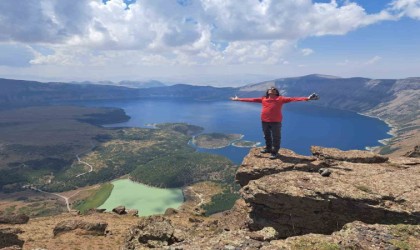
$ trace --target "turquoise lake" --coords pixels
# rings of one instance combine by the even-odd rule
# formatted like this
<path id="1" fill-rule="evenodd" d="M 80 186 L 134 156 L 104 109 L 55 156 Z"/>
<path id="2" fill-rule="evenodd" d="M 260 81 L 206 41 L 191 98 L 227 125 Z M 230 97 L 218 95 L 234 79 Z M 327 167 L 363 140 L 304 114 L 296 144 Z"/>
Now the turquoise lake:
<path id="1" fill-rule="evenodd" d="M 114 187 L 110 196 L 99 208 L 104 208 L 110 211 L 117 206 L 124 205 L 128 209 L 137 209 L 139 212 L 139 216 L 145 216 L 157 214 L 163 214 L 167 208 L 178 208 L 183 202 L 183 194 L 181 189 L 165 189 L 157 188 L 134 182 L 128 179 L 122 179 L 111 182 L 114 186 Z"/>

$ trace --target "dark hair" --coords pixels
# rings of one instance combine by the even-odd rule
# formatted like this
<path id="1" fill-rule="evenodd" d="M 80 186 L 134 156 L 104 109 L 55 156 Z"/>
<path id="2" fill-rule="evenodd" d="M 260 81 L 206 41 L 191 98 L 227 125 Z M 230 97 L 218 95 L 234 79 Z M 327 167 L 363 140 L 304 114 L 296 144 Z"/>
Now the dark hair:
<path id="1" fill-rule="evenodd" d="M 276 96 L 280 96 L 280 93 L 277 88 L 273 87 L 270 87 L 266 92 L 265 97 L 268 98 L 269 96 L 268 92 L 270 91 L 268 90 L 274 90 L 276 92 Z"/>

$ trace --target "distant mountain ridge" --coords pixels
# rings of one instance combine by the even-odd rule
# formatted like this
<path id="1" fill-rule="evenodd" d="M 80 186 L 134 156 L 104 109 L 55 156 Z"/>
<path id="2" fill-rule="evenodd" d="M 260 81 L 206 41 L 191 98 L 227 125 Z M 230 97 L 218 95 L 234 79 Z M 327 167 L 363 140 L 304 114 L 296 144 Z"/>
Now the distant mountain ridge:
<path id="1" fill-rule="evenodd" d="M 84 85 L 89 84 L 100 85 L 119 86 L 123 87 L 136 88 L 144 88 L 163 87 L 168 85 L 166 84 L 156 80 L 144 81 L 134 81 L 124 80 L 116 83 L 111 81 L 103 81 L 93 82 L 89 81 L 77 82 L 71 82 L 69 83 L 76 84 L 80 84 Z"/>
<path id="2" fill-rule="evenodd" d="M 176 98 L 188 98 L 196 100 L 214 100 L 227 98 L 233 94 L 234 88 L 217 88 L 209 86 L 195 86 L 183 84 L 178 84 L 170 86 L 147 88 L 132 88 L 119 86 L 96 84 L 89 84 L 85 82 L 76 84 L 74 83 L 57 83 L 59 82 L 44 83 L 32 81 L 5 79 L 0 79 L 0 107 L 10 107 L 34 105 L 44 105 L 52 102 L 67 101 L 94 100 L 129 99 L 140 98 L 161 97 Z"/>

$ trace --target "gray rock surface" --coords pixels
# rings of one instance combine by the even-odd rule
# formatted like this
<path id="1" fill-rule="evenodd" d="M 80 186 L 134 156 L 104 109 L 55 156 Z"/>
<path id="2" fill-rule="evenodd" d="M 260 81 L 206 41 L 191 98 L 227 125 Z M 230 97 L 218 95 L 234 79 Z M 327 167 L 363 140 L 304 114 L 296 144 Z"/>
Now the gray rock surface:
<path id="1" fill-rule="evenodd" d="M 270 160 L 260 158 L 254 155 L 252 149 L 246 160 L 247 177 L 250 181 L 240 191 L 243 198 L 252 207 L 249 216 L 249 226 L 251 230 L 260 230 L 266 227 L 274 227 L 281 238 L 311 233 L 317 233 L 330 234 L 341 229 L 347 223 L 358 220 L 369 224 L 378 223 L 393 223 L 420 224 L 420 171 L 419 164 L 399 165 L 392 163 L 374 155 L 367 154 L 363 151 L 341 151 L 340 156 L 334 155 L 338 150 L 317 147 L 317 152 L 324 152 L 316 155 L 319 159 L 309 161 L 305 159 L 299 162 L 300 157 L 294 154 L 288 155 L 283 155 L 284 159 L 292 157 L 298 160 L 293 167 L 286 171 L 275 173 L 275 171 L 262 177 L 260 169 Z M 323 177 L 318 173 L 310 170 L 321 164 L 314 164 L 325 160 L 326 155 L 328 159 L 320 165 L 327 164 L 333 173 L 327 178 Z M 280 168 L 286 164 L 280 160 L 274 163 Z M 238 169 L 239 177 L 243 177 L 243 170 Z M 255 167 L 258 171 L 251 171 Z M 238 181 L 243 184 L 247 181 Z M 255 172 L 255 176 L 250 175 Z"/>
<path id="2" fill-rule="evenodd" d="M 60 222 L 54 227 L 53 232 L 53 236 L 57 236 L 64 233 L 75 230 L 81 230 L 83 234 L 96 235 L 105 235 L 105 231 L 107 227 L 108 224 L 104 222 L 98 222 L 94 223 L 90 222 L 86 222 L 81 220 L 67 220 L 69 221 L 64 221 Z"/>
<path id="3" fill-rule="evenodd" d="M 382 163 L 388 161 L 388 157 L 387 157 L 367 151 L 355 150 L 344 151 L 334 148 L 325 148 L 317 146 L 312 146 L 311 149 L 312 154 L 318 158 L 323 159 L 352 162 L 357 163 Z"/>

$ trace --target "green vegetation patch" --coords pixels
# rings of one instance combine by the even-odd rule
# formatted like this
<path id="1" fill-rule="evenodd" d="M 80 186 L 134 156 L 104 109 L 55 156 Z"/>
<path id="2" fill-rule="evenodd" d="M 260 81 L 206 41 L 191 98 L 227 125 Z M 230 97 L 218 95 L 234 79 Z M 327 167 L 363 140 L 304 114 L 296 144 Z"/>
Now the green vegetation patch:
<path id="1" fill-rule="evenodd" d="M 82 213 L 85 213 L 87 210 L 98 207 L 105 203 L 105 202 L 109 197 L 110 196 L 114 186 L 110 183 L 106 183 L 102 185 L 101 185 L 100 189 L 93 195 L 87 199 L 82 201 L 78 203 L 75 207 L 78 210 Z"/>
<path id="2" fill-rule="evenodd" d="M 184 123 L 164 123 L 160 124 L 156 124 L 156 127 L 160 129 L 168 130 L 172 130 L 188 136 L 194 135 L 202 132 L 203 130 L 204 132 L 204 128 L 200 127 L 201 126 L 192 125 Z"/>
<path id="3" fill-rule="evenodd" d="M 224 211 L 231 209 L 234 205 L 235 203 L 240 197 L 239 193 L 235 191 L 235 189 L 239 189 L 239 187 L 233 189 L 231 185 L 225 185 L 222 192 L 216 195 L 211 198 L 211 202 L 202 206 L 205 212 L 206 217 L 207 216 Z"/>
<path id="4" fill-rule="evenodd" d="M 2 125 L 0 132 L 0 139 L 2 143 L 0 153 L 0 189 L 6 192 L 19 191 L 23 185 L 31 184 L 40 187 L 49 183 L 49 179 L 45 179 L 45 175 L 60 175 L 68 169 L 76 159 L 76 155 L 81 155 L 90 151 L 98 142 L 93 138 L 97 138 L 103 141 L 109 139 L 115 130 L 92 125 L 107 122 L 117 122 L 128 118 L 122 109 L 95 108 L 66 106 L 43 106 L 41 107 L 29 107 L 10 110 L 0 110 L 0 118 Z M 61 191 L 71 189 L 74 185 L 63 184 L 61 189 L 52 191 Z M 68 177 L 70 181 L 74 176 Z"/>
<path id="5" fill-rule="evenodd" d="M 139 165 L 130 175 L 133 180 L 153 186 L 160 187 L 172 188 L 185 186 L 196 182 L 208 180 L 216 180 L 221 181 L 231 174 L 226 174 L 232 166 L 231 161 L 226 158 L 221 156 L 195 152 L 189 153 L 179 153 L 159 158 L 158 158 L 143 165 Z"/>
<path id="6" fill-rule="evenodd" d="M 396 148 L 392 148 L 392 146 L 388 145 L 381 147 L 380 152 L 379 150 L 379 154 L 383 155 L 390 154 L 395 151 L 399 149 L 398 147 Z"/>
<path id="7" fill-rule="evenodd" d="M 201 134 L 193 138 L 193 143 L 197 146 L 203 148 L 222 148 L 230 145 L 233 141 L 240 140 L 243 136 L 244 135 L 236 134 L 232 134 L 214 133 L 210 133 L 208 134 Z"/>

